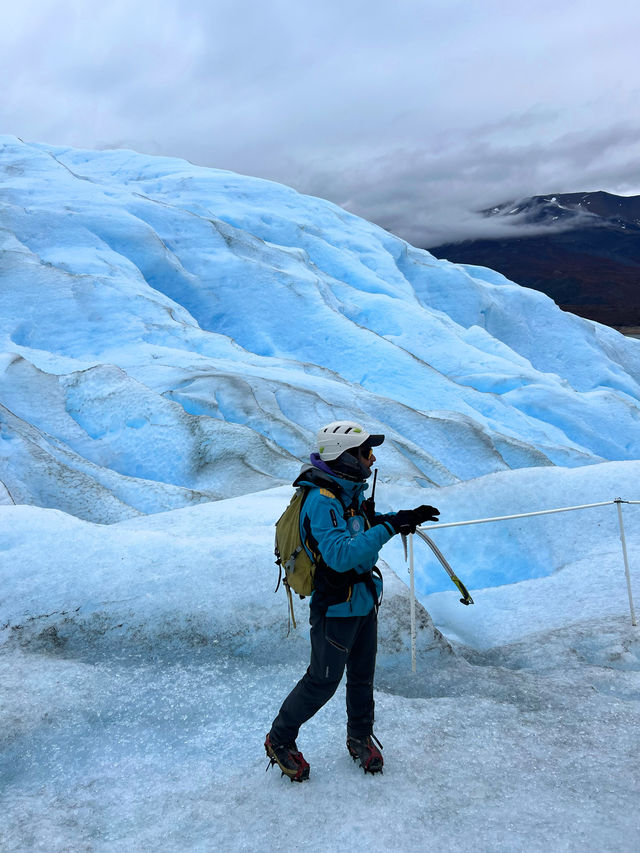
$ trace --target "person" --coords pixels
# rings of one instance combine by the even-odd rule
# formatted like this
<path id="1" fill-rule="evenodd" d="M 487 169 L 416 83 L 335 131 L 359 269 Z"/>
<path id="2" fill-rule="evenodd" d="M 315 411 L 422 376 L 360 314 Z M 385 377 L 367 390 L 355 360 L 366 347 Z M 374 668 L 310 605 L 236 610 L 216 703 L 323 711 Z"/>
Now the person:
<path id="1" fill-rule="evenodd" d="M 407 534 L 415 531 L 417 524 L 438 520 L 439 510 L 425 504 L 414 509 L 382 514 L 376 512 L 373 499 L 364 497 L 376 458 L 372 449 L 384 443 L 384 434 L 370 434 L 363 426 L 351 421 L 336 421 L 320 428 L 317 448 L 292 485 L 310 487 L 300 514 L 301 537 L 307 551 L 317 564 L 310 604 L 310 663 L 305 674 L 285 699 L 265 739 L 265 749 L 271 766 L 277 765 L 286 777 L 301 782 L 309 778 L 309 765 L 296 745 L 299 730 L 335 693 L 346 669 L 347 750 L 366 772 L 379 773 L 383 767 L 381 745 L 373 733 L 374 713 L 373 685 L 377 647 L 377 614 L 382 595 L 382 577 L 375 564 L 382 546 L 398 533 Z"/>

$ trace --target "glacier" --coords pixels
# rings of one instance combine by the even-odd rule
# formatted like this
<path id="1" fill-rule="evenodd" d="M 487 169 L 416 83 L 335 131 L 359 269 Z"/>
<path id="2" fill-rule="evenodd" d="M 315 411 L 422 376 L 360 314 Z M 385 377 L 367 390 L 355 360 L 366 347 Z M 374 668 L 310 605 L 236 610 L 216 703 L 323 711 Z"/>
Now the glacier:
<path id="1" fill-rule="evenodd" d="M 388 436 L 378 457 L 377 503 L 382 510 L 431 502 L 448 522 L 639 496 L 640 342 L 559 310 L 550 299 L 486 269 L 443 262 L 334 205 L 271 182 L 130 151 L 85 151 L 4 137 L 0 139 L 0 843 L 2 851 L 221 850 L 415 849 L 632 851 L 638 831 L 637 734 L 640 717 L 640 641 L 630 616 L 615 506 L 430 532 L 475 598 L 473 607 L 461 607 L 458 594 L 427 548 L 416 542 L 417 672 L 411 672 L 407 567 L 398 536 L 382 550 L 385 585 L 376 686 L 377 733 L 385 745 L 385 775 L 373 780 L 356 771 L 344 747 L 344 690 L 304 728 L 299 743 L 311 765 L 311 782 L 299 787 L 264 771 L 262 740 L 280 701 L 307 666 L 306 601 L 295 602 L 299 628 L 290 632 L 272 555 L 273 527 L 320 424 L 346 416 Z M 633 588 L 637 592 L 640 507 L 623 504 Z"/>
<path id="2" fill-rule="evenodd" d="M 639 457 L 640 348 L 609 329 L 562 312 L 545 295 L 516 286 L 490 271 L 448 264 L 323 200 L 302 196 L 287 187 L 178 161 L 119 151 L 91 152 L 24 143 L 4 136 L 0 156 L 2 214 L 0 290 L 0 390 L 4 484 L 16 501 L 59 508 L 89 520 L 108 522 L 290 482 L 319 424 L 343 417 L 355 418 L 388 435 L 384 479 L 423 486 L 448 485 L 500 470 L 545 465 L 570 466 Z"/>

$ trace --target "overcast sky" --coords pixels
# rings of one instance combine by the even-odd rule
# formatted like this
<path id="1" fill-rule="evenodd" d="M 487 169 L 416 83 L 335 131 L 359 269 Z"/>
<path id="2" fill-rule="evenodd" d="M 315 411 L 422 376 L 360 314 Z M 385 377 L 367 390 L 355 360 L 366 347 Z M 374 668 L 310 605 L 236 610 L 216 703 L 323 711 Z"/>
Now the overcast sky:
<path id="1" fill-rule="evenodd" d="M 0 132 L 33 141 L 92 148 L 125 147 L 148 153 L 174 155 L 200 164 L 272 179 L 331 200 L 422 246 L 481 233 L 484 226 L 473 211 L 528 194 L 602 189 L 623 194 L 640 194 L 640 4 L 635 0 L 243 0 L 17 0 L 3 0 L 0 15 Z"/>

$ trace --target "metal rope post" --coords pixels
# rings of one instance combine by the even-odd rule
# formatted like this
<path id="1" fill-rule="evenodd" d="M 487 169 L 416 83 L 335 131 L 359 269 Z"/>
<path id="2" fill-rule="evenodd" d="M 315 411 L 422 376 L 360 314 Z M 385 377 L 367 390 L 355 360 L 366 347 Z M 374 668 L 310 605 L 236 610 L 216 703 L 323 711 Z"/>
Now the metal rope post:
<path id="1" fill-rule="evenodd" d="M 623 502 L 621 498 L 617 498 L 614 502 L 617 507 L 621 541 L 624 563 L 631 618 L 631 622 L 633 626 L 637 625 L 634 609 L 631 584 L 629 565 L 626 545 L 626 541 L 621 506 Z"/>
<path id="2" fill-rule="evenodd" d="M 411 649 L 412 671 L 414 674 L 416 671 L 416 628 L 415 605 L 414 561 L 414 552 L 413 545 L 414 535 L 408 536 L 410 584 L 410 612 L 411 634 Z"/>

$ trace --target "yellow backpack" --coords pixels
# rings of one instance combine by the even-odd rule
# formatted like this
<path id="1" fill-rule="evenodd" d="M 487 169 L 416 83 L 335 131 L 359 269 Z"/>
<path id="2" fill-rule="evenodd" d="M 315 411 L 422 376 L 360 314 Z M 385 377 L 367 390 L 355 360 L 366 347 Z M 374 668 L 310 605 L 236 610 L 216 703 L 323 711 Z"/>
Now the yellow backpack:
<path id="1" fill-rule="evenodd" d="M 301 538 L 300 527 L 300 518 L 304 502 L 310 490 L 309 486 L 301 486 L 296 489 L 287 507 L 276 523 L 275 528 L 275 561 L 279 568 L 279 575 L 276 592 L 282 582 L 287 592 L 291 620 L 295 629 L 296 623 L 293 608 L 292 591 L 298 594 L 301 599 L 312 594 L 314 587 L 314 578 L 320 555 L 314 555 L 314 560 L 310 557 Z M 337 496 L 325 489 L 325 493 L 332 497 Z"/>
<path id="2" fill-rule="evenodd" d="M 276 523 L 275 528 L 275 543 L 274 552 L 280 572 L 277 589 L 282 581 L 289 592 L 292 590 L 302 597 L 309 596 L 313 590 L 316 564 L 309 556 L 302 541 L 300 531 L 300 517 L 304 501 L 308 493 L 308 488 L 299 487 L 294 493 L 287 507 Z"/>

